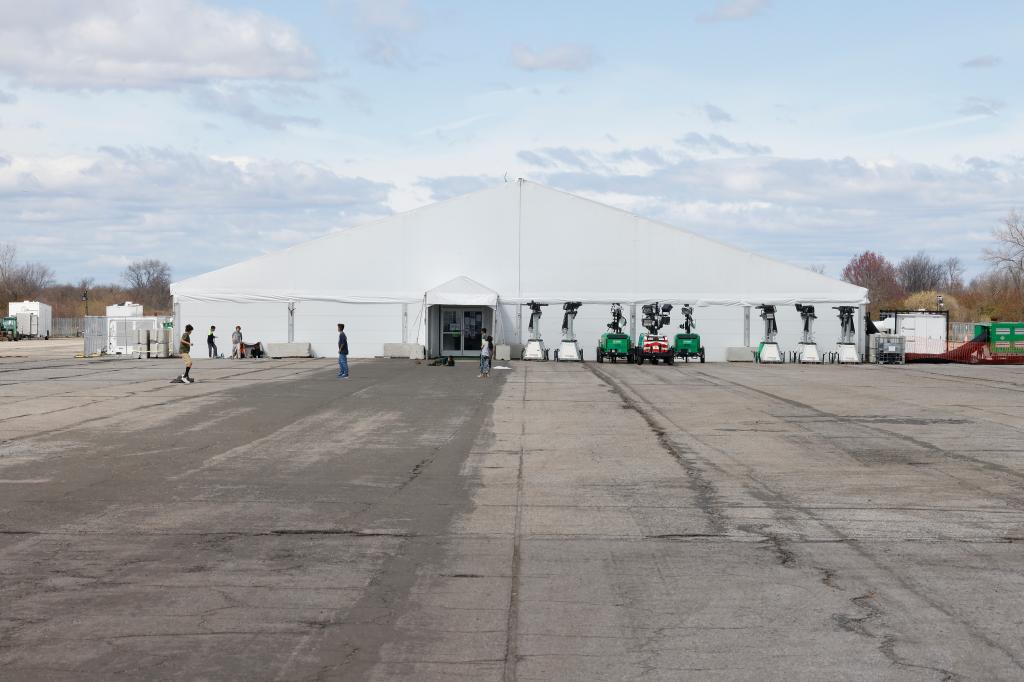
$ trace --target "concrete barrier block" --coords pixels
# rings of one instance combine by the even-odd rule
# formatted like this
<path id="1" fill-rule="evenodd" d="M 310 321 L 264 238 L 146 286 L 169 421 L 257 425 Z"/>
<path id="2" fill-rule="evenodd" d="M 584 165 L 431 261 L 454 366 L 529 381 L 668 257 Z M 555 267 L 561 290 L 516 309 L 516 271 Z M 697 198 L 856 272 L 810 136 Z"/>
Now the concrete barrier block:
<path id="1" fill-rule="evenodd" d="M 728 347 L 726 350 L 726 360 L 729 362 L 753 362 L 753 355 L 757 349 L 756 347 Z"/>
<path id="2" fill-rule="evenodd" d="M 409 343 L 384 343 L 382 356 L 386 358 L 394 358 L 423 359 L 425 356 L 425 347 L 419 344 Z"/>
<path id="3" fill-rule="evenodd" d="M 311 346 L 309 342 L 294 342 L 292 343 L 269 343 L 263 344 L 266 356 L 272 358 L 307 357 L 311 357 Z"/>

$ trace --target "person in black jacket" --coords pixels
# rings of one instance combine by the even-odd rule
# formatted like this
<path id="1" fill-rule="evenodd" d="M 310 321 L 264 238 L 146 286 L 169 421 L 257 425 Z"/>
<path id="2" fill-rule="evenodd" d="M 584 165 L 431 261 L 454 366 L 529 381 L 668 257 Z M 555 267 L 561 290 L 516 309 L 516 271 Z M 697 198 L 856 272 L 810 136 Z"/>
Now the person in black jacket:
<path id="1" fill-rule="evenodd" d="M 349 378 L 349 372 L 347 358 L 349 351 L 347 337 L 344 331 L 345 324 L 339 323 L 337 326 L 339 334 L 338 341 L 338 356 L 339 372 L 337 376 L 340 378 Z"/>

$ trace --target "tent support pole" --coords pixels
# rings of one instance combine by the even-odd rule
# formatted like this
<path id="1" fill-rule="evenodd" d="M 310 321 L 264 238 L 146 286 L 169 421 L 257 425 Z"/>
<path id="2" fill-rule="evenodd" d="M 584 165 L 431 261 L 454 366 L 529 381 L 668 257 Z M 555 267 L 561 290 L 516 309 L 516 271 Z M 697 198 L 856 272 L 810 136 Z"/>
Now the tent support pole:
<path id="1" fill-rule="evenodd" d="M 743 311 L 744 316 L 743 331 L 743 347 L 750 347 L 750 326 L 751 306 L 744 306 Z"/>
<path id="2" fill-rule="evenodd" d="M 402 319 L 402 344 L 408 343 L 408 303 L 401 303 Z"/>
<path id="3" fill-rule="evenodd" d="M 516 343 L 517 345 L 522 343 L 522 303 L 517 303 L 516 308 Z"/>

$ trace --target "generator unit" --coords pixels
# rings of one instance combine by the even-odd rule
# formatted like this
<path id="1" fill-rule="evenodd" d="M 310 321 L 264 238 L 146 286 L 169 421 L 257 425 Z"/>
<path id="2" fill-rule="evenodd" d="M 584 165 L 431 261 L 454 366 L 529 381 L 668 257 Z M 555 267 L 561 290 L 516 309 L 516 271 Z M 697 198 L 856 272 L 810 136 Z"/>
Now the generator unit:
<path id="1" fill-rule="evenodd" d="M 662 304 L 656 303 L 642 305 L 642 324 L 648 331 L 639 335 L 634 354 L 637 365 L 643 364 L 644 360 L 650 360 L 653 365 L 660 359 L 666 364 L 670 365 L 674 363 L 675 353 L 666 336 L 659 334 L 660 329 L 670 323 L 670 313 L 673 308 L 672 304 Z"/>
<path id="2" fill-rule="evenodd" d="M 983 334 L 987 327 L 989 342 L 989 349 L 993 356 L 1018 355 L 1024 355 L 1024 322 L 992 322 L 975 324 L 974 337 L 977 338 Z"/>
<path id="3" fill-rule="evenodd" d="M 700 335 L 692 331 L 696 326 L 693 319 L 693 306 L 684 303 L 679 308 L 684 320 L 678 327 L 684 331 L 675 335 L 674 353 L 686 363 L 690 357 L 698 358 L 701 363 L 705 363 L 705 350 L 701 343 Z"/>
<path id="4" fill-rule="evenodd" d="M 604 362 L 605 358 L 614 363 L 620 358 L 628 362 L 633 362 L 634 350 L 632 340 L 629 335 L 623 332 L 623 326 L 626 320 L 622 307 L 620 303 L 614 303 L 611 307 L 612 321 L 607 325 L 608 331 L 601 335 L 596 351 L 596 360 L 600 363 Z"/>

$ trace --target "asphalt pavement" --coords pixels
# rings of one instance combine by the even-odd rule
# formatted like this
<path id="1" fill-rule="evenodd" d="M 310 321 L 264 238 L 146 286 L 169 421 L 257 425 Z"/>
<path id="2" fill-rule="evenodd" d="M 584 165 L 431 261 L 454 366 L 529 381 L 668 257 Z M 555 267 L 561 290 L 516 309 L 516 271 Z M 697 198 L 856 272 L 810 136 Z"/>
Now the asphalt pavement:
<path id="1" fill-rule="evenodd" d="M 170 384 L 179 369 L 175 360 L 72 359 L 63 354 L 24 353 L 0 344 L 0 679 L 482 680 L 1024 680 L 1024 460 L 1024 369 L 950 366 L 878 367 L 520 363 L 479 380 L 474 363 L 435 368 L 405 360 L 352 360 L 352 379 L 338 380 L 330 360 L 197 360 L 195 385 Z"/>

